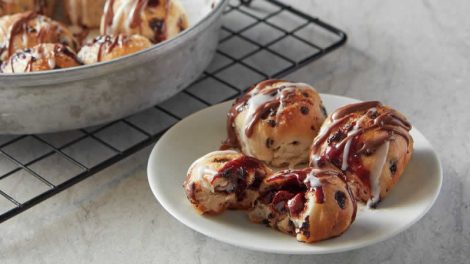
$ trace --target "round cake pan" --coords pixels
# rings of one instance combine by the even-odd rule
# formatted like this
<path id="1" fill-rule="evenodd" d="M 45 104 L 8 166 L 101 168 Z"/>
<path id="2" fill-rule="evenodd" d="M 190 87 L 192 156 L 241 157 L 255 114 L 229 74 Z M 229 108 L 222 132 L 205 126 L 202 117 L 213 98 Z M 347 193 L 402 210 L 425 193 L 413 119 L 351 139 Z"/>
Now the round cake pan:
<path id="1" fill-rule="evenodd" d="M 181 0 L 188 12 L 191 27 L 173 38 L 140 52 L 107 62 L 84 66 L 49 71 L 18 74 L 0 74 L 0 134 L 25 134 L 61 131 L 96 125 L 125 117 L 164 101 L 186 87 L 196 79 L 210 63 L 217 48 L 222 13 L 228 0 L 213 1 L 203 0 Z"/>

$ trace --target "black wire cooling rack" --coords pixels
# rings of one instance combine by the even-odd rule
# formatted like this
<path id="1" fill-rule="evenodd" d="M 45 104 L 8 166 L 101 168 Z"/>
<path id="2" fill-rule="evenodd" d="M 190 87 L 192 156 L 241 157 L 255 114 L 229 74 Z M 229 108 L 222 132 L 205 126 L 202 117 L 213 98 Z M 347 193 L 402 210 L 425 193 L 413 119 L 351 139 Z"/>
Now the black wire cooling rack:
<path id="1" fill-rule="evenodd" d="M 12 217 L 149 145 L 154 143 L 169 127 L 186 116 L 205 107 L 236 97 L 251 85 L 264 79 L 282 77 L 317 59 L 343 45 L 347 39 L 346 33 L 316 18 L 312 17 L 278 1 L 272 0 L 238 1 L 231 1 L 225 12 L 219 47 L 212 63 L 198 80 L 185 90 L 172 98 L 154 107 L 132 116 L 100 126 L 77 130 L 51 134 L 11 136 L 0 136 L 0 223 Z"/>

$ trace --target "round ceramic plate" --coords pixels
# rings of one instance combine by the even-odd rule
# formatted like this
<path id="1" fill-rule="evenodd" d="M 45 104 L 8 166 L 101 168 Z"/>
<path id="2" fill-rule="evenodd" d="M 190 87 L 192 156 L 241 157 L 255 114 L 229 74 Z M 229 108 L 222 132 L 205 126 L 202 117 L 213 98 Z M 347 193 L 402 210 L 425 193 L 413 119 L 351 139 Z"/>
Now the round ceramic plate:
<path id="1" fill-rule="evenodd" d="M 148 180 L 154 195 L 166 210 L 185 225 L 205 235 L 230 244 L 249 249 L 268 252 L 292 254 L 318 254 L 340 252 L 364 247 L 392 237 L 414 224 L 431 208 L 439 193 L 442 181 L 442 170 L 437 155 L 428 141 L 417 129 L 413 128 L 411 132 L 414 139 L 414 152 L 411 160 L 400 180 L 385 200 L 380 203 L 377 209 L 359 208 L 356 220 L 342 236 L 313 244 L 298 243 L 295 238 L 263 226 L 250 223 L 244 211 L 229 211 L 215 217 L 201 216 L 192 207 L 185 195 L 182 185 L 189 166 L 198 158 L 207 153 L 217 149 L 226 136 L 226 114 L 232 102 L 227 102 L 207 108 L 188 117 L 171 128 L 156 144 L 150 156 L 148 164 Z M 357 100 L 333 95 L 321 94 L 324 104 L 329 112 L 346 104 L 357 102 Z"/>

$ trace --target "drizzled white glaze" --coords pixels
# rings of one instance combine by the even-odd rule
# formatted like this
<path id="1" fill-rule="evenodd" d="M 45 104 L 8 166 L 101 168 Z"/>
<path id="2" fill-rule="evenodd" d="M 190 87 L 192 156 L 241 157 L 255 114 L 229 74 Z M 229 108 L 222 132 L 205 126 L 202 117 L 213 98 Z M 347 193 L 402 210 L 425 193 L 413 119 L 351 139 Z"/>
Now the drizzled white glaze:
<path id="1" fill-rule="evenodd" d="M 304 181 L 304 183 L 309 183 L 310 187 L 310 188 L 314 188 L 322 186 L 320 181 L 315 175 L 315 169 L 312 169 L 307 175 L 307 176 Z"/>
<path id="2" fill-rule="evenodd" d="M 56 65 L 55 57 L 53 56 L 52 56 L 47 59 L 48 63 L 48 66 L 51 68 L 49 69 L 54 69 Z"/>
<path id="3" fill-rule="evenodd" d="M 244 147 L 243 149 L 246 155 L 250 156 L 254 156 L 253 152 L 251 148 L 251 144 L 247 144 L 248 139 L 245 133 L 244 132 L 247 127 L 248 127 L 249 123 L 249 122 L 260 106 L 271 101 L 275 100 L 275 96 L 273 96 L 269 94 L 264 94 L 258 93 L 250 98 L 247 103 L 247 112 L 244 124 L 243 125 L 244 129 L 243 130 L 240 134 L 241 139 L 241 145 L 242 143 Z"/>
<path id="4" fill-rule="evenodd" d="M 367 202 L 367 206 L 370 207 L 374 205 L 379 201 L 381 188 L 380 187 L 380 178 L 387 159 L 389 148 L 390 143 L 391 142 L 387 141 L 378 148 L 375 154 L 376 161 L 370 173 L 371 196 L 371 199 Z"/>
<path id="5" fill-rule="evenodd" d="M 222 151 L 214 151 L 209 153 L 205 155 L 193 162 L 188 171 L 191 175 L 191 182 L 198 182 L 204 187 L 214 191 L 214 186 L 210 185 L 214 177 L 218 173 L 211 165 L 211 159 L 217 156 L 223 157 L 224 155 L 237 154 L 238 152 L 231 150 L 224 150 Z"/>
<path id="6" fill-rule="evenodd" d="M 117 8 L 113 6 L 106 6 L 106 8 L 113 8 L 114 10 L 114 15 L 112 19 L 112 24 L 108 25 L 107 34 L 112 34 L 118 31 L 118 28 L 122 25 L 126 31 L 131 31 L 131 26 L 133 19 L 136 15 L 140 16 L 144 19 L 145 13 L 139 14 L 135 14 L 137 8 L 140 0 L 129 0 L 127 1 L 119 1 L 119 4 Z M 145 1 L 142 10 L 144 10 L 147 4 L 147 1 Z"/>

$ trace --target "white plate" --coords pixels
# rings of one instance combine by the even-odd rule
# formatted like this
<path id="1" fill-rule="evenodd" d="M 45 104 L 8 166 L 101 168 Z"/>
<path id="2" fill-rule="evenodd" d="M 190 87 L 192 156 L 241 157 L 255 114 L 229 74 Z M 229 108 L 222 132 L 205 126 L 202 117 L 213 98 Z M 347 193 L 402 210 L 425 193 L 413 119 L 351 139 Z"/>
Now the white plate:
<path id="1" fill-rule="evenodd" d="M 150 156 L 148 164 L 148 178 L 151 189 L 157 199 L 168 212 L 184 224 L 193 229 L 212 238 L 237 246 L 254 250 L 277 253 L 296 254 L 318 254 L 340 252 L 368 246 L 392 237 L 406 229 L 423 217 L 433 204 L 440 190 L 442 181 L 442 170 L 437 155 L 428 141 L 417 129 L 413 128 L 411 132 L 414 139 L 414 153 L 405 173 L 386 199 L 375 209 L 359 208 L 356 220 L 343 236 L 313 244 L 298 243 L 295 238 L 257 224 L 250 223 L 245 213 L 240 211 L 230 211 L 215 217 L 207 217 L 197 214 L 186 198 L 182 185 L 188 168 L 193 161 L 205 154 L 217 149 L 226 136 L 225 124 L 227 112 L 232 102 L 226 102 L 203 110 L 188 117 L 171 128 L 156 144 Z M 329 112 L 346 104 L 357 102 L 357 100 L 333 95 L 321 94 L 324 104 Z"/>

